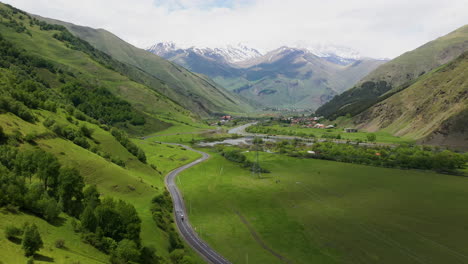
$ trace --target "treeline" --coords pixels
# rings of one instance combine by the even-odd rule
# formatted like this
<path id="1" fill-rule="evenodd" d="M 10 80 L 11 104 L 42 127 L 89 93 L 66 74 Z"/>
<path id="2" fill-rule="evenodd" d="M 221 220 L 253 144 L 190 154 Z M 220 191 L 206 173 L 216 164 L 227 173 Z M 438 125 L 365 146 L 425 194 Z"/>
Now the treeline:
<path id="1" fill-rule="evenodd" d="M 34 114 L 28 109 L 43 109 L 55 112 L 59 105 L 63 105 L 71 104 L 82 112 L 104 124 L 112 124 L 127 122 L 136 126 L 145 124 L 146 121 L 144 115 L 135 110 L 129 103 L 115 96 L 106 89 L 101 87 L 97 87 L 84 83 L 76 77 L 73 73 L 64 71 L 50 62 L 38 56 L 32 55 L 16 47 L 9 41 L 0 34 L 0 68 L 8 69 L 2 75 L 3 79 L 8 79 L 8 85 L 1 85 L 2 94 L 0 97 L 0 110 L 11 112 L 25 120 L 31 122 L 35 121 Z M 52 73 L 59 83 L 64 83 L 59 91 L 65 95 L 66 100 L 55 90 L 51 88 L 49 83 L 38 76 L 37 69 L 45 69 Z M 48 28 L 55 30 L 67 30 L 63 27 L 46 24 L 43 22 L 37 22 L 41 27 Z"/>
<path id="2" fill-rule="evenodd" d="M 17 48 L 0 35 L 0 71 L 5 68 L 0 77 L 3 82 L 0 86 L 0 112 L 10 112 L 29 122 L 36 122 L 37 118 L 32 110 L 41 109 L 56 112 L 59 107 L 64 109 L 69 113 L 68 120 L 73 116 L 79 120 L 95 123 L 113 124 L 127 121 L 135 125 L 141 125 L 145 123 L 144 117 L 131 107 L 129 103 L 118 98 L 103 88 L 94 88 L 86 87 L 79 83 L 71 72 L 66 74 L 52 64 L 36 56 L 32 56 Z M 89 131 L 82 127 L 78 130 L 70 126 L 58 124 L 53 119 L 46 119 L 43 124 L 58 136 L 67 139 L 84 148 L 90 149 L 91 145 L 86 138 L 90 138 Z M 36 72 L 36 68 L 44 68 L 62 79 L 64 75 L 71 80 L 69 84 L 64 84 L 61 90 L 65 95 L 66 100 L 45 82 L 39 78 Z M 120 143 L 141 161 L 146 162 L 145 153 L 129 140 L 125 133 L 113 133 Z M 125 166 L 124 161 L 91 148 L 95 153 L 100 154 L 120 166 Z M 33 139 L 36 135 L 31 134 L 29 139 Z"/>
<path id="3" fill-rule="evenodd" d="M 341 144 L 330 142 L 315 143 L 310 147 L 302 145 L 300 141 L 284 141 L 276 143 L 276 150 L 282 153 L 292 156 L 313 158 L 360 164 L 393 168 L 412 169 L 433 170 L 438 172 L 456 174 L 465 167 L 468 160 L 468 154 L 462 154 L 447 150 L 422 146 L 401 145 L 396 147 L 382 146 L 361 146 L 354 144 Z M 313 153 L 306 152 L 313 151 Z"/>
<path id="4" fill-rule="evenodd" d="M 309 138 L 315 138 L 315 136 L 313 133 L 297 132 L 290 129 L 279 129 L 266 126 L 258 125 L 254 125 L 246 128 L 246 131 L 250 133 L 255 133 L 271 135 L 282 135 L 295 136 Z M 335 135 L 332 136 L 336 137 Z"/>
<path id="5" fill-rule="evenodd" d="M 240 149 L 231 147 L 225 147 L 220 145 L 216 145 L 216 150 L 225 158 L 230 161 L 235 162 L 241 164 L 241 167 L 246 168 L 254 172 L 269 173 L 271 172 L 268 169 L 262 168 L 258 163 L 250 161 L 242 152 Z"/>
<path id="6" fill-rule="evenodd" d="M 121 145 L 125 147 L 128 151 L 140 160 L 141 162 L 146 163 L 146 156 L 143 150 L 141 149 L 129 139 L 127 134 L 123 131 L 120 130 L 116 128 L 112 128 L 111 130 L 111 134 L 115 137 L 117 141 L 119 141 Z"/>
<path id="7" fill-rule="evenodd" d="M 330 119 L 335 119 L 340 116 L 344 116 L 348 114 L 352 116 L 357 115 L 379 101 L 378 97 L 383 94 L 392 89 L 391 85 L 385 81 L 379 81 L 375 82 L 371 81 L 367 81 L 341 94 L 336 96 L 330 101 L 316 110 L 316 114 L 324 116 Z"/>
<path id="8" fill-rule="evenodd" d="M 169 257 L 172 263 L 177 264 L 188 264 L 193 263 L 192 258 L 188 254 L 187 250 L 181 240 L 177 232 L 174 227 L 173 222 L 172 216 L 173 212 L 173 204 L 169 192 L 165 190 L 165 192 L 153 198 L 152 201 L 151 211 L 152 213 L 153 219 L 158 227 L 163 230 L 168 234 L 169 243 L 168 250 L 170 253 Z"/>
<path id="9" fill-rule="evenodd" d="M 100 123 L 112 125 L 118 123 L 128 121 L 133 125 L 144 125 L 146 121 L 143 115 L 135 111 L 129 103 L 114 96 L 107 90 L 103 88 L 91 87 L 87 87 L 77 82 L 70 82 L 62 86 L 61 91 L 65 94 L 67 99 L 79 110 L 99 121 Z"/>
<path id="10" fill-rule="evenodd" d="M 25 52 L 18 49 L 10 42 L 0 35 L 0 68 L 7 69 L 3 71 L 1 77 L 5 82 L 0 87 L 1 94 L 0 97 L 0 111 L 11 112 L 28 122 L 33 122 L 37 119 L 30 109 L 38 109 L 40 108 L 54 112 L 56 111 L 58 98 L 57 94 L 49 88 L 47 83 L 36 75 L 35 68 L 44 68 L 54 73 L 56 70 L 52 65 L 37 57 L 27 55 Z"/>

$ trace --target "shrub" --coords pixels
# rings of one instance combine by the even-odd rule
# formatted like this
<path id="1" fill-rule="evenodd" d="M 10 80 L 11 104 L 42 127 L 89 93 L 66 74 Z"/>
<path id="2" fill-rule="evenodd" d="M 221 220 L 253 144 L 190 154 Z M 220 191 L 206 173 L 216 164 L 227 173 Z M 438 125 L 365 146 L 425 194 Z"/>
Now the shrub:
<path id="1" fill-rule="evenodd" d="M 62 249 L 65 248 L 65 240 L 61 239 L 59 239 L 55 241 L 55 247 L 58 248 Z"/>

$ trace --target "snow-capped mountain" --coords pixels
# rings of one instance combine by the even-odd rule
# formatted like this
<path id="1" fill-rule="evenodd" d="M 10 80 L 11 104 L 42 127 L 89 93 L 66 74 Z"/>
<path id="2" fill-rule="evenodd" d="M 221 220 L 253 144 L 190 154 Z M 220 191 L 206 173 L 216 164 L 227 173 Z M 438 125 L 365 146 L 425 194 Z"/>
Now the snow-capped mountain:
<path id="1" fill-rule="evenodd" d="M 179 47 L 173 42 L 161 42 L 163 43 L 158 43 L 148 48 L 147 50 L 159 56 L 166 58 L 176 55 L 191 52 L 193 52 L 199 55 L 203 56 L 217 60 L 223 60 L 228 63 L 236 64 L 236 63 L 244 61 L 249 60 L 262 56 L 262 54 L 257 50 L 246 46 L 242 44 L 235 45 L 226 45 L 225 47 L 211 48 L 207 48 L 191 47 L 187 49 L 183 49 Z"/>
<path id="2" fill-rule="evenodd" d="M 179 50 L 179 49 L 174 42 L 160 42 L 162 43 L 158 43 L 146 49 L 148 51 L 157 55 L 161 57 L 163 57 L 167 54 L 174 51 Z"/>
<path id="3" fill-rule="evenodd" d="M 264 105 L 273 107 L 290 106 L 302 108 L 316 108 L 329 100 L 335 95 L 351 87 L 364 76 L 384 62 L 362 57 L 358 52 L 351 49 L 335 46 L 328 46 L 318 47 L 310 46 L 290 47 L 286 46 L 261 54 L 258 50 L 241 45 L 212 48 L 189 47 L 185 49 L 178 47 L 175 43 L 159 43 L 149 48 L 149 51 L 180 65 L 194 72 L 208 76 L 222 86 L 245 97 L 256 101 Z"/>

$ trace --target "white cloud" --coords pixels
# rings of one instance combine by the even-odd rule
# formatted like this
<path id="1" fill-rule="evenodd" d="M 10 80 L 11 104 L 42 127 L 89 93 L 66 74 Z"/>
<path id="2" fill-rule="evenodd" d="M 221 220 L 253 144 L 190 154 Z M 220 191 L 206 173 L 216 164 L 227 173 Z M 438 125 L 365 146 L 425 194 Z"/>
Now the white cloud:
<path id="1" fill-rule="evenodd" d="M 241 42 L 264 51 L 276 48 L 282 45 L 293 45 L 299 41 L 313 44 L 320 43 L 330 43 L 351 47 L 368 56 L 379 57 L 394 57 L 447 33 L 467 23 L 468 6 L 465 0 L 447 0 L 442 2 L 434 0 L 327 0 L 174 0 L 82 0 L 78 1 L 64 0 L 6 0 L 4 1 L 29 12 L 82 25 L 107 29 L 125 40 L 139 47 L 146 47 L 159 41 L 173 41 L 184 46 L 216 46 Z"/>

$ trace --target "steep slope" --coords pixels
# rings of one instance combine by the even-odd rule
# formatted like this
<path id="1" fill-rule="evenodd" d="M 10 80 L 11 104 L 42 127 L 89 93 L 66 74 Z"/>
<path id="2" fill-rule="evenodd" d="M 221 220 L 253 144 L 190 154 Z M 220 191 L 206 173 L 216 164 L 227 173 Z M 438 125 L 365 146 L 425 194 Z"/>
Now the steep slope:
<path id="1" fill-rule="evenodd" d="M 87 41 L 96 48 L 110 55 L 120 61 L 135 66 L 145 73 L 143 81 L 151 88 L 165 95 L 171 99 L 179 103 L 186 108 L 200 115 L 205 116 L 215 113 L 227 111 L 236 112 L 245 112 L 250 111 L 254 108 L 237 95 L 231 93 L 220 87 L 206 76 L 195 74 L 180 66 L 127 43 L 111 33 L 103 29 L 95 29 L 76 25 L 56 20 L 39 17 L 38 18 L 53 24 L 63 25 L 75 35 Z"/>
<path id="2" fill-rule="evenodd" d="M 197 125 L 187 110 L 141 83 L 132 80 L 135 69 L 113 59 L 84 41 L 75 37 L 63 27 L 36 20 L 25 13 L 6 5 L 0 3 L 0 205 L 10 209 L 10 213 L 0 210 L 0 227 L 3 234 L 8 225 L 20 227 L 27 221 L 38 226 L 45 247 L 31 257 L 36 261 L 67 263 L 71 261 L 86 263 L 107 263 L 112 252 L 113 262 L 124 263 L 129 262 L 114 252 L 114 247 L 130 243 L 133 249 L 132 262 L 142 263 L 142 255 L 148 260 L 143 263 L 169 263 L 169 254 L 175 247 L 183 248 L 175 230 L 170 225 L 170 212 L 158 212 L 158 217 L 169 224 L 164 226 L 153 216 L 155 203 L 151 202 L 154 197 L 164 197 L 163 177 L 156 168 L 157 163 L 147 162 L 145 154 L 118 126 L 136 134 L 148 134 L 168 127 L 167 120 Z M 17 239 L 6 239 L 2 237 L 0 250 L 1 260 L 6 263 L 25 263 L 27 259 Z M 101 222 L 99 228 L 86 225 L 83 216 L 86 209 L 93 210 L 88 219 L 90 223 Z M 97 185 L 98 192 L 87 196 L 85 186 Z M 57 240 L 64 240 L 64 247 L 57 246 Z M 191 160 L 184 153 L 179 160 Z M 170 206 L 170 200 L 160 201 Z M 165 153 L 158 153 L 160 158 Z M 171 166 L 174 162 L 165 165 Z"/>
<path id="3" fill-rule="evenodd" d="M 269 107 L 316 108 L 329 100 L 335 95 L 350 87 L 366 74 L 384 62 L 380 60 L 348 58 L 343 58 L 330 53 L 318 53 L 321 57 L 306 49 L 282 47 L 261 56 L 256 50 L 243 47 L 247 55 L 237 57 L 245 59 L 234 61 L 220 49 L 201 49 L 193 47 L 188 49 L 180 49 L 173 43 L 160 43 L 151 47 L 150 51 L 191 70 L 208 76 L 224 87 L 250 99 Z"/>
<path id="4" fill-rule="evenodd" d="M 424 142 L 468 149 L 468 52 L 465 52 L 455 60 L 421 77 L 413 84 L 404 90 L 393 95 L 355 117 L 355 123 L 364 129 L 372 131 L 381 130 L 387 131 L 395 135 L 416 139 L 420 139 Z"/>
<path id="5" fill-rule="evenodd" d="M 353 88 L 334 98 L 328 103 L 317 109 L 317 113 L 332 118 L 347 114 L 356 115 L 382 99 L 381 97 L 385 98 L 389 94 L 396 92 L 408 86 L 418 77 L 454 59 L 468 49 L 468 24 L 446 35 L 428 43 L 412 51 L 405 53 L 389 62 L 379 67 L 364 78 Z"/>

